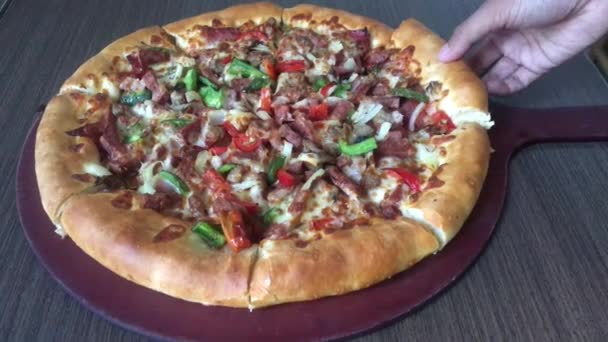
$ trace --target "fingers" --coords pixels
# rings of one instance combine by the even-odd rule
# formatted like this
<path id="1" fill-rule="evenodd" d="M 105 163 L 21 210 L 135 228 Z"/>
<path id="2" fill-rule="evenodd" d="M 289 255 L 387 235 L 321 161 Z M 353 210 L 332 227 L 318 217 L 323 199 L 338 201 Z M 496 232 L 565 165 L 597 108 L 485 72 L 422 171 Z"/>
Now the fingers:
<path id="1" fill-rule="evenodd" d="M 496 28 L 503 26 L 501 11 L 499 7 L 501 1 L 488 1 L 481 6 L 478 10 L 460 25 L 455 30 L 448 42 L 441 49 L 438 56 L 439 60 L 443 62 L 450 62 L 461 58 L 471 46 Z"/>
<path id="2" fill-rule="evenodd" d="M 496 64 L 483 78 L 483 80 L 486 84 L 489 93 L 497 95 L 507 95 L 518 91 L 526 87 L 540 76 L 540 74 L 534 72 L 521 65 L 519 65 L 509 58 L 507 57 L 503 57 Z"/>
<path id="3" fill-rule="evenodd" d="M 474 72 L 480 75 L 484 74 L 487 69 L 491 66 L 503 56 L 503 54 L 497 45 L 490 39 L 486 39 L 484 43 L 480 44 L 479 48 L 472 55 L 467 61 L 470 66 Z"/>

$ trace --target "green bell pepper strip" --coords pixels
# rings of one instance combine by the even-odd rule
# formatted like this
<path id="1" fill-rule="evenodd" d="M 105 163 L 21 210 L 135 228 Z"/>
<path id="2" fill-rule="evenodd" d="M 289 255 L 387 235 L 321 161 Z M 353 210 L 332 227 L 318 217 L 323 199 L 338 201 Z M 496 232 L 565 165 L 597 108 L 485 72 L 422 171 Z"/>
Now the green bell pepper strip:
<path id="1" fill-rule="evenodd" d="M 364 140 L 358 143 L 350 145 L 343 141 L 339 141 L 339 148 L 342 154 L 349 156 L 355 156 L 367 153 L 376 149 L 377 145 L 376 140 L 372 137 Z"/>
<path id="2" fill-rule="evenodd" d="M 314 91 L 317 92 L 321 89 L 328 84 L 328 83 L 327 79 L 323 78 L 319 78 L 314 81 L 313 86 Z"/>
<path id="3" fill-rule="evenodd" d="M 342 84 L 338 84 L 332 95 L 336 97 L 345 98 L 346 98 L 347 92 L 348 91 L 351 89 L 352 85 L 349 83 L 340 83 Z"/>
<path id="4" fill-rule="evenodd" d="M 144 128 L 140 123 L 136 123 L 127 129 L 126 134 L 123 141 L 127 144 L 135 143 L 143 138 Z"/>
<path id="5" fill-rule="evenodd" d="M 235 58 L 233 58 L 226 72 L 228 74 L 232 76 L 238 76 L 244 78 L 269 78 L 269 76 L 253 66 L 247 63 L 242 60 Z"/>
<path id="6" fill-rule="evenodd" d="M 253 91 L 257 91 L 265 87 L 269 86 L 270 82 L 271 81 L 267 78 L 254 78 L 250 84 L 247 88 L 249 90 Z"/>
<path id="7" fill-rule="evenodd" d="M 233 169 L 236 167 L 236 164 L 225 164 L 223 165 L 217 169 L 218 172 L 223 175 L 227 174 Z"/>
<path id="8" fill-rule="evenodd" d="M 203 221 L 197 223 L 193 226 L 192 231 L 197 235 L 211 248 L 218 249 L 225 245 L 226 241 L 224 234 L 220 232 L 218 228 L 214 227 L 213 225 Z"/>
<path id="9" fill-rule="evenodd" d="M 429 102 L 429 99 L 427 95 L 410 89 L 404 88 L 394 88 L 392 91 L 393 95 L 425 103 Z"/>
<path id="10" fill-rule="evenodd" d="M 272 184 L 276 182 L 277 178 L 277 172 L 284 166 L 285 160 L 285 156 L 280 155 L 282 156 L 278 156 L 271 162 L 267 175 L 267 179 L 269 184 Z"/>
<path id="11" fill-rule="evenodd" d="M 215 90 L 217 90 L 218 89 L 216 85 L 207 78 L 202 76 L 199 77 L 200 82 L 206 86 L 213 88 Z"/>
<path id="12" fill-rule="evenodd" d="M 197 90 L 197 82 L 198 74 L 196 70 L 194 69 L 189 69 L 186 74 L 183 78 L 183 82 L 185 86 L 187 91 L 193 91 Z"/>
<path id="13" fill-rule="evenodd" d="M 161 179 L 165 181 L 173 187 L 175 192 L 180 195 L 184 195 L 188 193 L 190 190 L 187 184 L 181 179 L 176 175 L 168 171 L 163 170 L 158 173 L 158 175 Z"/>
<path id="14" fill-rule="evenodd" d="M 219 109 L 223 107 L 224 98 L 224 94 L 222 89 L 216 90 L 210 87 L 204 87 L 200 89 L 199 93 L 207 106 L 215 109 Z"/>
<path id="15" fill-rule="evenodd" d="M 276 219 L 279 215 L 279 209 L 274 207 L 269 209 L 263 214 L 262 219 L 264 224 L 268 226 L 269 225 L 273 224 Z"/>
<path id="16" fill-rule="evenodd" d="M 144 102 L 145 100 L 149 100 L 153 97 L 151 93 L 148 89 L 144 89 L 143 91 L 137 92 L 128 92 L 122 95 L 120 99 L 121 103 L 129 106 L 133 106 L 138 103 Z"/>
<path id="17" fill-rule="evenodd" d="M 161 124 L 169 124 L 174 127 L 177 128 L 182 128 L 188 125 L 193 122 L 193 121 L 189 119 L 180 118 L 177 118 L 173 119 L 169 119 L 163 120 L 162 119 Z"/>

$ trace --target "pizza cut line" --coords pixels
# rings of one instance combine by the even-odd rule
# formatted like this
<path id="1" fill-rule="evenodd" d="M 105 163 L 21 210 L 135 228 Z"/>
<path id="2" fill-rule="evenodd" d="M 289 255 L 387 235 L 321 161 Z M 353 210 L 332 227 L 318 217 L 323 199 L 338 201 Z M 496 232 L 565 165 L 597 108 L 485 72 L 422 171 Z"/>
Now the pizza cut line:
<path id="1" fill-rule="evenodd" d="M 77 69 L 47 106 L 37 132 L 35 155 L 37 179 L 43 206 L 61 236 L 68 236 L 86 253 L 118 275 L 171 296 L 204 304 L 253 308 L 337 295 L 369 287 L 402 271 L 444 247 L 457 234 L 475 204 L 487 172 L 490 148 L 486 130 L 494 125 L 487 111 L 487 94 L 480 80 L 461 62 L 442 64 L 434 57 L 444 41 L 418 22 L 409 18 L 395 30 L 373 20 L 337 10 L 307 5 L 284 9 L 268 3 L 255 3 L 204 14 L 161 27 L 144 28 L 112 43 Z"/>

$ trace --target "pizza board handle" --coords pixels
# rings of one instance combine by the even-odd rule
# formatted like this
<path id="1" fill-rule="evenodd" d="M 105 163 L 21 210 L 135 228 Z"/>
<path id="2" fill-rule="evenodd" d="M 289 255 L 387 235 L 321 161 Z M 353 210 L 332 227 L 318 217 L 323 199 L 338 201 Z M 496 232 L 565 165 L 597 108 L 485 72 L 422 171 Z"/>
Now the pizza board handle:
<path id="1" fill-rule="evenodd" d="M 500 147 L 512 153 L 523 146 L 534 143 L 551 142 L 573 142 L 608 141 L 608 106 L 571 107 L 561 108 L 532 109 L 508 107 L 494 104 L 490 108 L 496 124 L 490 131 L 494 148 Z"/>

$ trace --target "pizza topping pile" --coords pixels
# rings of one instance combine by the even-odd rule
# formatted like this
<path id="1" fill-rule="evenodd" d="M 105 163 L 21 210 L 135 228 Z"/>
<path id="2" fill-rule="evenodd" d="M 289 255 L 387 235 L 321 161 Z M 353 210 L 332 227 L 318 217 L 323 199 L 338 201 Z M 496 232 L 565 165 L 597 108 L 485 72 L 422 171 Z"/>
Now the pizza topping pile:
<path id="1" fill-rule="evenodd" d="M 415 47 L 400 49 L 372 48 L 368 31 L 343 29 L 325 33 L 283 25 L 271 19 L 260 25 L 250 22 L 238 27 L 199 26 L 195 28 L 208 44 L 190 53 L 153 46 L 142 47 L 115 61 L 119 97 L 97 95 L 89 101 L 89 113 L 104 113 L 87 119 L 84 125 L 66 134 L 91 138 L 100 150 L 103 165 L 90 165 L 84 175 L 73 175 L 95 184 L 97 191 L 134 190 L 141 194 L 142 201 L 135 201 L 130 192 L 121 192 L 112 203 L 115 207 L 127 210 L 134 207 L 148 208 L 192 222 L 191 230 L 212 248 L 220 248 L 226 243 L 236 252 L 262 240 L 296 238 L 300 241 L 308 241 L 337 230 L 364 223 L 373 216 L 396 220 L 424 190 L 441 186 L 441 162 L 456 126 L 437 104 L 447 93 L 440 82 L 420 83 L 420 66 L 414 57 Z M 171 226 L 157 235 L 155 241 L 162 242 L 184 233 L 182 226 Z"/>

